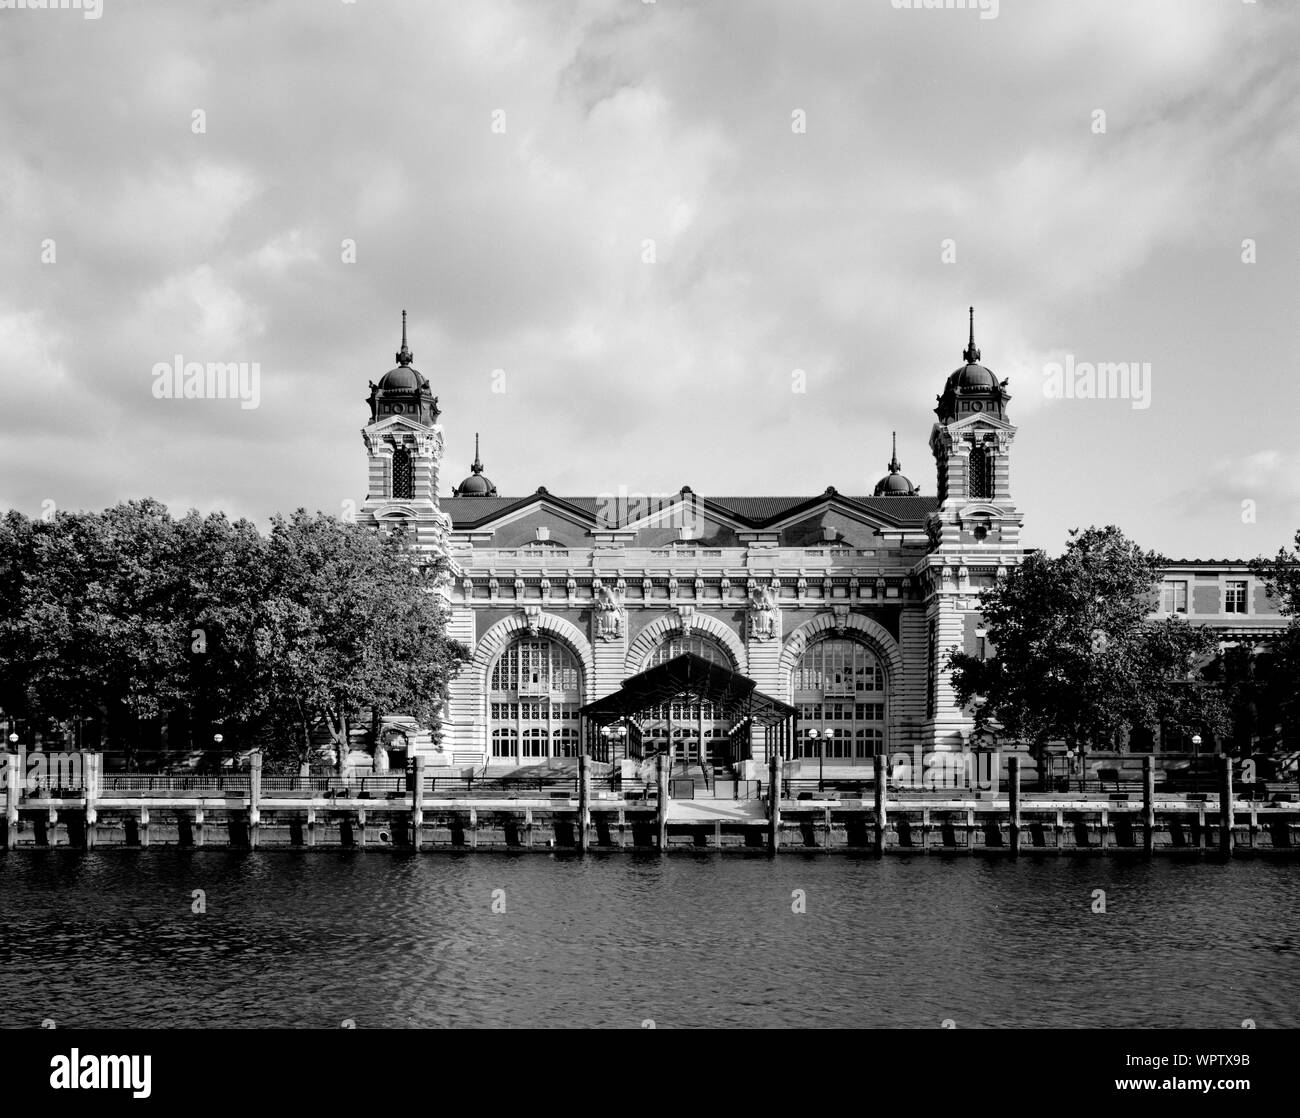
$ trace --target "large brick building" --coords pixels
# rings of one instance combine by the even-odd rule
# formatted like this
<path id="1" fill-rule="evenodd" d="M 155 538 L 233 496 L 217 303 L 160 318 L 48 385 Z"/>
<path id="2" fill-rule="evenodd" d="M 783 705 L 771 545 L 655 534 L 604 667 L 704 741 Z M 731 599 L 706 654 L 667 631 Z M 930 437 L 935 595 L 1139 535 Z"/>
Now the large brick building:
<path id="1" fill-rule="evenodd" d="M 734 497 L 701 495 L 686 487 L 670 495 L 557 496 L 540 487 L 524 496 L 501 496 L 476 455 L 469 476 L 453 488 L 442 483 L 443 438 L 436 398 L 407 346 L 405 316 L 397 365 L 370 387 L 370 422 L 362 431 L 369 458 L 369 487 L 361 517 L 373 525 L 404 524 L 424 548 L 442 550 L 450 558 L 450 634 L 472 649 L 472 661 L 453 683 L 432 762 L 466 766 L 527 764 L 579 751 L 582 706 L 619 689 L 624 680 L 684 652 L 694 652 L 753 680 L 759 691 L 796 707 L 801 728 L 832 732 L 818 747 L 835 766 L 868 765 L 877 752 L 961 748 L 972 722 L 956 705 L 943 660 L 947 648 L 982 649 L 977 593 L 1023 556 L 1011 465 L 1015 437 L 1006 384 L 981 363 L 972 313 L 962 364 L 943 382 L 929 441 L 937 473 L 934 495 L 924 495 L 902 474 L 896 451 L 878 483 L 804 496 Z M 1185 562 L 1168 568 L 1160 608 L 1222 627 L 1225 640 L 1253 639 L 1284 623 L 1243 563 Z M 638 719 L 638 734 L 652 743 L 672 739 L 682 757 L 720 759 L 730 727 L 708 703 L 685 701 Z M 757 740 L 747 752 L 762 762 L 763 746 Z"/>

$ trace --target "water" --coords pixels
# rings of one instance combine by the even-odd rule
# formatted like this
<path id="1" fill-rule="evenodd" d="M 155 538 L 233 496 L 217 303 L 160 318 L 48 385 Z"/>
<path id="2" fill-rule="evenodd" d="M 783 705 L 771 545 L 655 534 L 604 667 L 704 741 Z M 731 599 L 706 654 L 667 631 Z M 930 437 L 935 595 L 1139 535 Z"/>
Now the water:
<path id="1" fill-rule="evenodd" d="M 1261 1028 L 1300 1026 L 1300 864 L 1265 860 L 1230 863 L 1112 858 L 999 859 L 677 855 L 400 855 L 357 852 L 55 851 L 0 854 L 0 1024 L 137 1027 L 424 1026 L 766 1027 L 936 1027 L 949 1018 L 959 1027 L 1237 1027 L 1249 1017 Z M 807 913 L 792 912 L 794 890 L 804 891 Z M 195 915 L 193 890 L 203 890 L 207 912 Z M 1092 912 L 1098 890 L 1105 890 L 1105 914 Z"/>

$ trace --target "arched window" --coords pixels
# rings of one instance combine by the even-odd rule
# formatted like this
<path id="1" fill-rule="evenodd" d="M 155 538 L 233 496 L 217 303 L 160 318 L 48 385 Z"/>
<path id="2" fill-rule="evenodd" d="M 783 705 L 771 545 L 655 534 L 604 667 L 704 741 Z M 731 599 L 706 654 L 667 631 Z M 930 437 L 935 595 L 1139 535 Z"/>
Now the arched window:
<path id="1" fill-rule="evenodd" d="M 578 743 L 578 711 L 582 702 L 582 671 L 580 661 L 568 647 L 555 639 L 525 637 L 510 644 L 495 664 L 489 678 L 490 737 L 493 757 L 521 762 L 531 758 L 576 755 Z"/>
<path id="2" fill-rule="evenodd" d="M 832 759 L 840 764 L 864 764 L 884 749 L 886 682 L 881 662 L 871 649 L 856 640 L 828 636 L 809 644 L 793 670 L 791 682 L 792 700 L 799 708 L 800 739 L 795 742 L 795 757 Z M 806 730 L 818 729 L 818 739 L 807 739 Z"/>
<path id="3" fill-rule="evenodd" d="M 970 465 L 969 494 L 971 498 L 991 499 L 994 495 L 993 476 L 993 463 L 992 456 L 986 448 L 976 447 L 971 452 L 969 458 Z"/>
<path id="4" fill-rule="evenodd" d="M 398 500 L 413 499 L 414 491 L 414 482 L 413 465 L 409 451 L 404 448 L 400 448 L 394 452 L 392 462 L 392 498 Z"/>
<path id="5" fill-rule="evenodd" d="M 676 758 L 687 763 L 709 764 L 715 759 L 711 743 L 726 742 L 730 725 L 712 703 L 676 702 L 645 711 L 641 721 L 642 740 L 647 748 L 663 749 L 671 742 L 676 748 Z M 727 649 L 717 639 L 707 636 L 677 634 L 666 639 L 651 652 L 644 665 L 644 671 L 687 653 L 692 653 L 730 670 L 736 670 L 736 665 Z"/>
<path id="6" fill-rule="evenodd" d="M 669 638 L 654 649 L 644 666 L 643 671 L 686 653 L 692 653 L 734 671 L 735 665 L 728 651 L 716 639 L 701 635 L 683 636 L 679 634 Z"/>

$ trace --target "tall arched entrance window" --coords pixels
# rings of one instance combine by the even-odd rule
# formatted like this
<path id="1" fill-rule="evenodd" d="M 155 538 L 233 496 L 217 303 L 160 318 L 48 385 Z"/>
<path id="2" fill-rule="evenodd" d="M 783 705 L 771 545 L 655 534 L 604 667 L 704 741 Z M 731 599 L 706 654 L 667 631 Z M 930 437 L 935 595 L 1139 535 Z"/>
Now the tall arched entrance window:
<path id="1" fill-rule="evenodd" d="M 969 459 L 970 478 L 969 497 L 977 499 L 992 499 L 994 495 L 994 476 L 992 455 L 986 448 L 976 447 L 970 452 Z"/>
<path id="2" fill-rule="evenodd" d="M 508 646 L 491 670 L 489 681 L 489 736 L 492 759 L 526 763 L 532 759 L 554 756 L 577 756 L 580 742 L 578 712 L 582 702 L 582 667 L 576 655 L 561 641 L 545 637 L 524 637 Z"/>
<path id="3" fill-rule="evenodd" d="M 886 687 L 885 674 L 879 658 L 864 644 L 853 639 L 830 636 L 810 642 L 795 667 L 791 679 L 792 702 L 798 707 L 800 734 L 794 745 L 794 756 L 816 759 L 819 755 L 838 764 L 866 764 L 885 748 L 885 717 Z M 809 729 L 818 729 L 819 739 L 810 741 L 806 736 Z M 828 730 L 832 732 L 829 740 L 823 736 Z"/>
<path id="4" fill-rule="evenodd" d="M 414 492 L 414 476 L 413 463 L 409 451 L 404 448 L 399 448 L 394 452 L 392 460 L 392 495 L 394 499 L 412 499 Z"/>
<path id="5" fill-rule="evenodd" d="M 676 748 L 674 757 L 683 763 L 711 764 L 727 744 L 730 724 L 710 702 L 680 701 L 645 711 L 641 719 L 641 737 L 643 749 L 662 750 L 671 742 Z M 736 665 L 726 648 L 714 638 L 701 635 L 683 636 L 679 634 L 668 638 L 652 651 L 641 670 L 647 670 L 683 654 L 692 653 L 734 672 Z"/>

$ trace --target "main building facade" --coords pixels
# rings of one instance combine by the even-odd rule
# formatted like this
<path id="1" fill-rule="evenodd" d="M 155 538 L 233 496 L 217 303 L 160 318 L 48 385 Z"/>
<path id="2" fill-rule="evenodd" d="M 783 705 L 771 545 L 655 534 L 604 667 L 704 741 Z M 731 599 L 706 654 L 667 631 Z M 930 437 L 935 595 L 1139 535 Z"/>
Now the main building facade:
<path id="1" fill-rule="evenodd" d="M 360 518 L 374 527 L 402 525 L 424 549 L 445 553 L 451 569 L 449 634 L 472 649 L 472 660 L 452 684 L 438 743 L 427 746 L 430 762 L 465 767 L 514 767 L 577 754 L 584 739 L 580 709 L 650 668 L 689 651 L 753 680 L 758 691 L 796 707 L 801 734 L 785 750 L 796 759 L 812 750 L 803 735 L 818 729 L 817 752 L 836 766 L 870 765 L 877 753 L 961 748 L 972 730 L 970 716 L 956 706 L 944 656 L 954 645 L 976 653 L 984 648 L 977 594 L 1023 557 L 1011 467 L 1016 429 L 1010 419 L 1008 386 L 981 363 L 972 313 L 969 338 L 960 366 L 943 381 L 929 440 L 938 480 L 935 495 L 923 495 L 902 473 L 896 452 L 872 492 L 765 497 L 708 497 L 685 487 L 675 494 L 559 496 L 540 488 L 524 496 L 499 495 L 476 454 L 469 476 L 453 487 L 442 482 L 444 442 L 437 400 L 407 345 L 405 315 L 397 365 L 369 388 L 370 421 L 363 430 L 370 479 Z M 1184 563 L 1168 570 L 1160 607 L 1221 627 L 1225 640 L 1254 640 L 1283 622 L 1242 564 Z M 672 743 L 681 759 L 714 762 L 766 761 L 758 738 L 738 756 L 723 712 L 687 697 L 638 717 L 635 736 L 648 747 Z"/>

